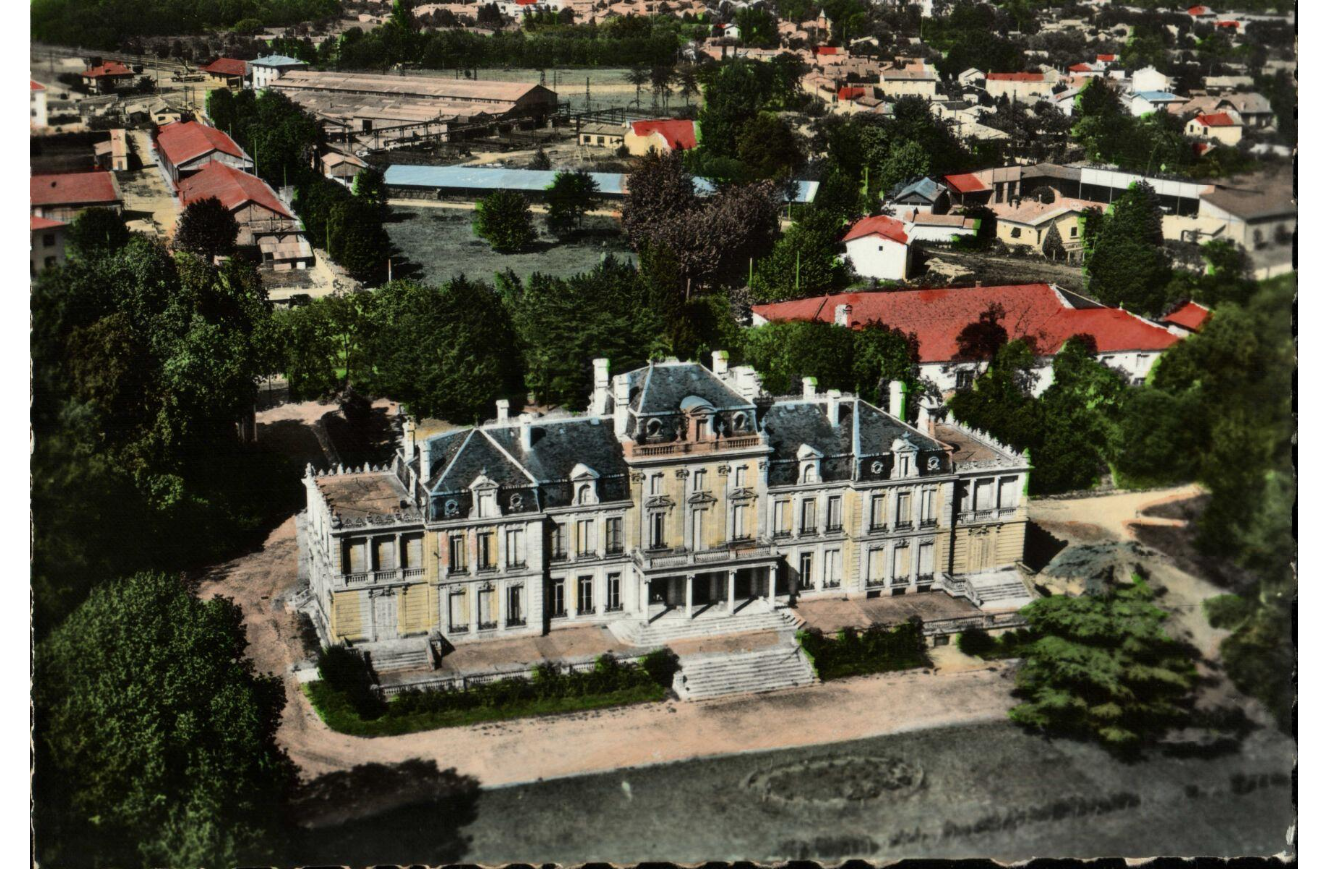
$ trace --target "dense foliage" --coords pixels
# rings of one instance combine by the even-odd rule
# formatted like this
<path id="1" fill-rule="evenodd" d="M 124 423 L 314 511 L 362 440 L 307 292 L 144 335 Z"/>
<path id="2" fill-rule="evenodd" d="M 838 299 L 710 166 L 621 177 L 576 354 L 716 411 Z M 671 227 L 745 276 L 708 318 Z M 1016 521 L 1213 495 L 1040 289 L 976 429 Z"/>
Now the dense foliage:
<path id="1" fill-rule="evenodd" d="M 119 48 L 128 38 L 196 34 L 220 28 L 229 28 L 245 21 L 256 22 L 261 26 L 281 26 L 338 16 L 342 10 L 340 0 L 234 0 L 222 3 L 200 3 L 193 0 L 154 0 L 149 9 L 139 2 L 106 2 L 102 0 L 35 0 L 31 5 L 31 34 L 34 41 L 108 50 Z"/>
<path id="2" fill-rule="evenodd" d="M 1092 737 L 1115 749 L 1134 749 L 1163 735 L 1170 728 L 1182 725 L 1188 718 L 1197 677 L 1189 650 L 1168 635 L 1163 625 L 1168 616 L 1152 603 L 1154 593 L 1142 578 L 1135 576 L 1131 586 L 1108 590 L 1100 596 L 1054 596 L 1036 600 L 1019 611 L 1027 619 L 1033 640 L 1023 645 L 1024 664 L 1018 671 L 1016 692 L 1023 701 L 1009 713 L 1016 723 L 1051 733 Z"/>
<path id="3" fill-rule="evenodd" d="M 474 234 L 487 241 L 496 252 L 516 252 L 527 248 L 537 237 L 528 200 L 519 191 L 501 190 L 490 194 L 476 203 L 473 224 Z"/>
<path id="4" fill-rule="evenodd" d="M 820 678 L 825 680 L 929 666 L 930 662 L 927 656 L 922 620 L 915 616 L 904 623 L 893 627 L 873 626 L 864 630 L 844 629 L 831 638 L 816 630 L 799 632 L 798 639 Z"/>
<path id="5" fill-rule="evenodd" d="M 200 601 L 177 578 L 157 573 L 143 573 L 100 585 L 71 616 L 35 648 L 34 671 L 36 828 L 40 862 L 61 865 L 228 865 L 271 858 L 281 845 L 285 802 L 296 783 L 295 768 L 275 740 L 286 695 L 279 677 L 257 674 L 245 651 L 247 643 L 241 610 L 225 598 Z"/>
<path id="6" fill-rule="evenodd" d="M 130 236 L 124 217 L 121 213 L 104 208 L 88 208 L 79 214 L 70 224 L 66 234 L 67 253 L 74 258 L 93 258 L 118 249 L 128 243 Z"/>
<path id="7" fill-rule="evenodd" d="M 239 226 L 234 216 L 213 196 L 190 204 L 182 211 L 173 240 L 177 248 L 199 254 L 206 262 L 211 262 L 218 256 L 229 255 L 235 252 Z"/>
<path id="8" fill-rule="evenodd" d="M 561 171 L 556 174 L 545 195 L 548 230 L 557 237 L 564 237 L 580 229 L 584 214 L 595 207 L 599 198 L 598 182 L 586 170 L 578 170 L 573 172 Z"/>
<path id="9" fill-rule="evenodd" d="M 843 232 L 842 220 L 835 214 L 822 209 L 810 208 L 798 212 L 794 224 L 783 233 L 768 256 L 762 258 L 756 266 L 751 285 L 752 301 L 769 302 L 831 292 L 847 285 L 848 279 L 847 269 L 839 258 L 840 238 Z"/>

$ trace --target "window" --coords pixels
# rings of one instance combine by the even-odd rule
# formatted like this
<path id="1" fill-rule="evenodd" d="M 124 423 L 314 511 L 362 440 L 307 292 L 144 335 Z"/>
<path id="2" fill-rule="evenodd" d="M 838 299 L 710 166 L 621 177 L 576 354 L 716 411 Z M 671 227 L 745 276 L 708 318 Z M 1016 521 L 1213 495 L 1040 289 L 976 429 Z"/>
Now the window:
<path id="1" fill-rule="evenodd" d="M 466 572 L 467 568 L 467 554 L 466 539 L 463 533 L 450 535 L 448 552 L 449 558 L 448 563 L 450 573 Z"/>
<path id="2" fill-rule="evenodd" d="M 920 544 L 918 558 L 918 576 L 919 580 L 932 578 L 934 573 L 934 542 L 927 541 Z"/>
<path id="3" fill-rule="evenodd" d="M 452 591 L 448 598 L 449 628 L 450 632 L 464 632 L 469 630 L 469 617 L 468 596 L 465 588 L 459 588 Z"/>
<path id="4" fill-rule="evenodd" d="M 801 481 L 805 484 L 811 484 L 816 482 L 815 475 L 815 469 L 814 464 L 809 463 L 804 466 Z"/>
<path id="5" fill-rule="evenodd" d="M 974 509 L 979 510 L 989 510 L 995 505 L 992 503 L 993 485 L 993 479 L 984 479 L 976 481 L 975 492 L 975 504 Z"/>
<path id="6" fill-rule="evenodd" d="M 578 614 L 593 613 L 595 610 L 593 592 L 593 577 L 589 576 L 583 576 L 578 578 L 578 586 L 577 609 Z"/>
<path id="7" fill-rule="evenodd" d="M 579 505 L 589 505 L 594 503 L 593 492 L 593 486 L 587 483 L 579 485 L 577 490 L 576 503 Z"/>
<path id="8" fill-rule="evenodd" d="M 412 535 L 402 538 L 403 552 L 403 558 L 402 567 L 409 569 L 418 569 L 423 567 L 423 537 L 419 535 Z"/>
<path id="9" fill-rule="evenodd" d="M 828 510 L 827 531 L 838 531 L 842 529 L 842 497 L 837 495 L 828 497 Z"/>
<path id="10" fill-rule="evenodd" d="M 922 500 L 921 505 L 922 509 L 921 520 L 923 526 L 932 525 L 936 523 L 936 502 L 939 491 L 935 488 L 927 488 L 922 491 Z"/>
<path id="11" fill-rule="evenodd" d="M 597 144 L 602 146 L 604 143 L 604 137 L 602 136 L 597 136 Z"/>
<path id="12" fill-rule="evenodd" d="M 747 467 L 743 465 L 734 468 L 734 488 L 745 488 L 747 485 Z"/>
<path id="13" fill-rule="evenodd" d="M 494 533 L 490 532 L 481 532 L 476 535 L 477 545 L 477 568 L 482 571 L 496 568 Z"/>
<path id="14" fill-rule="evenodd" d="M 479 630 L 493 629 L 497 627 L 495 607 L 496 599 L 496 588 L 489 587 L 480 589 L 478 593 L 479 605 Z"/>
<path id="15" fill-rule="evenodd" d="M 912 499 L 911 492 L 902 492 L 897 495 L 895 522 L 895 526 L 899 528 L 909 528 L 912 524 Z"/>
<path id="16" fill-rule="evenodd" d="M 973 385 L 975 377 L 975 371 L 971 369 L 962 369 L 957 371 L 955 379 L 956 389 L 963 390 L 970 389 Z"/>
<path id="17" fill-rule="evenodd" d="M 594 554 L 593 528 L 593 520 L 586 519 L 577 521 L 576 526 L 577 537 L 576 544 L 576 552 L 578 557 L 582 557 Z"/>
<path id="18" fill-rule="evenodd" d="M 911 552 L 909 544 L 895 546 L 893 553 L 892 578 L 896 580 L 907 578 L 910 571 L 911 563 L 910 565 Z"/>
<path id="19" fill-rule="evenodd" d="M 909 476 L 911 472 L 911 455 L 899 455 L 897 461 L 897 472 L 895 476 L 901 478 Z"/>
<path id="20" fill-rule="evenodd" d="M 999 482 L 998 500 L 998 504 L 1001 509 L 1011 509 L 1015 508 L 1018 498 L 1018 476 L 1002 477 Z"/>
<path id="21" fill-rule="evenodd" d="M 733 507 L 733 540 L 739 540 L 746 539 L 748 535 L 747 530 L 746 515 L 747 509 L 745 505 L 738 504 Z"/>
<path id="22" fill-rule="evenodd" d="M 1011 231 L 1011 237 L 1016 239 L 1021 237 L 1022 231 L 1020 227 L 1013 227 Z"/>
<path id="23" fill-rule="evenodd" d="M 610 612 L 615 611 L 620 611 L 622 608 L 621 597 L 621 575 L 614 573 L 607 576 L 607 598 L 606 611 Z"/>
<path id="24" fill-rule="evenodd" d="M 692 478 L 692 492 L 700 492 L 704 490 L 705 486 L 706 473 L 703 469 L 694 471 Z"/>
<path id="25" fill-rule="evenodd" d="M 663 548 L 665 544 L 665 518 L 663 512 L 655 512 L 650 514 L 650 525 L 649 544 L 650 548 L 655 549 Z"/>
<path id="26" fill-rule="evenodd" d="M 566 545 L 566 527 L 565 523 L 554 523 L 550 535 L 550 547 L 553 559 L 565 559 L 567 554 Z"/>
<path id="27" fill-rule="evenodd" d="M 46 233 L 43 237 L 43 245 L 46 247 L 53 247 L 55 244 L 55 233 Z"/>
<path id="28" fill-rule="evenodd" d="M 1070 227 L 1070 238 L 1077 238 L 1078 236 L 1079 228 L 1076 224 Z"/>
<path id="29" fill-rule="evenodd" d="M 799 562 L 798 589 L 809 589 L 813 587 L 813 553 L 807 552 L 800 553 Z"/>
<path id="30" fill-rule="evenodd" d="M 508 567 L 525 566 L 524 528 L 513 528 L 506 531 L 506 563 Z"/>
<path id="31" fill-rule="evenodd" d="M 507 592 L 507 626 L 513 626 L 525 625 L 525 620 L 522 605 L 523 585 L 508 585 Z"/>
<path id="32" fill-rule="evenodd" d="M 345 562 L 348 573 L 360 573 L 368 570 L 367 559 L 367 544 L 361 540 L 347 544 L 345 551 Z"/>
<path id="33" fill-rule="evenodd" d="M 802 534 L 815 534 L 817 531 L 817 504 L 815 499 L 807 498 L 802 501 L 801 506 L 801 519 L 800 530 Z"/>
<path id="34" fill-rule="evenodd" d="M 839 550 L 827 550 L 824 555 L 823 587 L 828 588 L 838 587 L 841 582 L 841 555 Z"/>
<path id="35" fill-rule="evenodd" d="M 622 518 L 618 517 L 613 517 L 606 520 L 606 538 L 605 545 L 606 553 L 611 554 L 621 553 L 623 551 L 622 528 Z"/>
<path id="36" fill-rule="evenodd" d="M 883 528 L 886 523 L 886 514 L 887 510 L 886 497 L 882 494 L 872 496 L 871 502 L 870 525 L 872 530 Z"/>
<path id="37" fill-rule="evenodd" d="M 785 535 L 789 534 L 791 530 L 790 523 L 790 509 L 791 505 L 789 501 L 784 500 L 775 503 L 775 512 L 774 533 L 777 535 Z"/>
<path id="38" fill-rule="evenodd" d="M 691 547 L 695 550 L 700 550 L 708 548 L 705 533 L 707 511 L 703 509 L 697 509 L 692 512 L 692 532 Z"/>
<path id="39" fill-rule="evenodd" d="M 553 580 L 550 590 L 551 602 L 551 617 L 558 618 L 566 616 L 565 578 L 558 578 Z"/>
<path id="40" fill-rule="evenodd" d="M 47 269 L 54 268 L 57 264 L 57 258 L 54 256 L 46 256 L 44 262 L 44 267 Z"/>
<path id="41" fill-rule="evenodd" d="M 478 516 L 481 518 L 491 518 L 498 515 L 495 490 L 487 490 L 478 493 Z"/>
<path id="42" fill-rule="evenodd" d="M 649 493 L 652 495 L 658 495 L 662 494 L 663 478 L 663 474 L 653 474 L 650 478 L 650 486 Z"/>
<path id="43" fill-rule="evenodd" d="M 884 555 L 885 551 L 883 547 L 872 547 L 869 551 L 868 555 L 867 572 L 867 581 L 868 585 L 880 584 L 883 580 L 884 572 Z"/>

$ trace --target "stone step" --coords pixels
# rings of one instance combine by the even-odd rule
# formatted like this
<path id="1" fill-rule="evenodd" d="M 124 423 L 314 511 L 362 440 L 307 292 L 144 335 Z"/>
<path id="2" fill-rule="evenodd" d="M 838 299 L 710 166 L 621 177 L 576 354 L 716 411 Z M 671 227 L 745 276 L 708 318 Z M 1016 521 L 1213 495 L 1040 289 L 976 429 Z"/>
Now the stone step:
<path id="1" fill-rule="evenodd" d="M 719 613 L 705 613 L 700 617 L 689 620 L 670 615 L 649 624 L 636 620 L 611 626 L 613 633 L 625 642 L 644 647 L 656 646 L 675 640 L 727 634 L 777 630 L 794 630 L 800 621 L 785 610 L 766 611 L 750 613 L 740 612 L 731 616 Z"/>
<path id="2" fill-rule="evenodd" d="M 775 647 L 749 652 L 701 657 L 683 658 L 675 683 L 679 696 L 687 700 L 699 700 L 735 694 L 756 693 L 813 684 L 815 680 L 814 671 L 798 647 L 784 644 Z"/>

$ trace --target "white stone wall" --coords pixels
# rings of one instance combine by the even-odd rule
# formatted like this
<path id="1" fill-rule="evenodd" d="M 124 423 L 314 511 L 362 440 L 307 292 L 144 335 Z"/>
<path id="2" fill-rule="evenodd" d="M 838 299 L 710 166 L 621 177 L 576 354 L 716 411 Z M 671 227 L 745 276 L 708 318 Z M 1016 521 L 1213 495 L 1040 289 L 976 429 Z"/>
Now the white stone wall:
<path id="1" fill-rule="evenodd" d="M 910 251 L 908 246 L 879 236 L 872 235 L 846 242 L 846 256 L 855 272 L 860 276 L 885 280 L 902 280 L 906 279 L 910 262 Z"/>

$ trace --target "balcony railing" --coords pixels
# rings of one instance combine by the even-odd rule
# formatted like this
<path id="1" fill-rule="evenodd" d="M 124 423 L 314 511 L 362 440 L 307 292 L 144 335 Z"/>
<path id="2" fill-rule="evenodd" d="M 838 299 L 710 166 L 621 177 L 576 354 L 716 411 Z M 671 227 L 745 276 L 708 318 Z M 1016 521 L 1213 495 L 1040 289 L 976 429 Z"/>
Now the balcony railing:
<path id="1" fill-rule="evenodd" d="M 423 568 L 393 568 L 370 571 L 362 571 L 350 572 L 341 574 L 344 584 L 349 585 L 388 583 L 398 581 L 422 578 L 425 572 Z"/>
<path id="2" fill-rule="evenodd" d="M 684 441 L 656 444 L 642 444 L 630 443 L 625 446 L 626 459 L 655 458 L 692 454 L 699 454 L 755 448 L 766 445 L 763 437 L 757 434 L 746 436 L 729 438 L 712 441 Z"/>
<path id="3" fill-rule="evenodd" d="M 367 583 L 371 575 L 367 572 L 355 572 L 343 574 L 345 584 L 350 585 Z"/>
<path id="4" fill-rule="evenodd" d="M 938 526 L 938 520 L 933 518 L 931 519 L 924 519 L 919 524 L 920 529 L 930 529 Z"/>
<path id="5" fill-rule="evenodd" d="M 638 566 L 644 569 L 654 569 L 719 564 L 729 562 L 739 562 L 749 559 L 769 557 L 774 554 L 774 546 L 767 540 L 743 540 L 734 542 L 724 547 L 708 550 L 675 550 L 671 549 L 640 552 L 633 553 L 633 559 Z"/>
<path id="6" fill-rule="evenodd" d="M 893 587 L 902 587 L 910 585 L 910 577 L 906 576 L 894 577 L 890 580 L 890 585 Z"/>
<path id="7" fill-rule="evenodd" d="M 897 521 L 894 525 L 894 530 L 911 530 L 913 527 L 913 521 Z"/>
<path id="8" fill-rule="evenodd" d="M 1013 516 L 1016 512 L 1016 508 L 990 508 L 959 512 L 959 522 L 973 522 L 992 521 Z"/>
<path id="9" fill-rule="evenodd" d="M 495 621 L 486 622 L 482 621 L 478 625 L 478 631 L 496 630 L 499 624 Z"/>
<path id="10" fill-rule="evenodd" d="M 523 618 L 509 618 L 506 623 L 506 627 L 522 627 L 526 625 L 526 620 Z"/>

